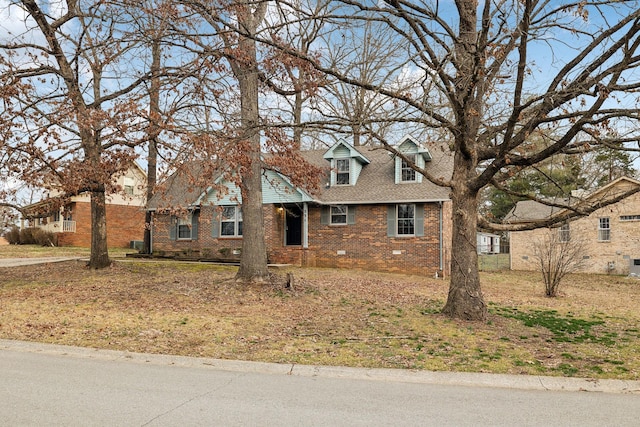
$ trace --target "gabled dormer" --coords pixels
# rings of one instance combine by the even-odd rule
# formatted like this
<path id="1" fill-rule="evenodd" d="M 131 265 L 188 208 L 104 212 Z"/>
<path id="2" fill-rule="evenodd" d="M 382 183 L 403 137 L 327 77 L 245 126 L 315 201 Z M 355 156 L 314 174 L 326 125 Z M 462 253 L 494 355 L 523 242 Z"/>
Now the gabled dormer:
<path id="1" fill-rule="evenodd" d="M 341 140 L 334 144 L 322 157 L 330 162 L 331 171 L 330 186 L 340 186 L 355 185 L 362 169 L 365 165 L 371 162 L 351 145 L 343 140 Z"/>
<path id="2" fill-rule="evenodd" d="M 432 157 L 427 148 L 416 142 L 411 137 L 407 137 L 395 148 L 404 155 L 413 161 L 418 168 L 424 168 L 427 161 L 432 161 Z M 407 162 L 399 156 L 395 156 L 395 184 L 416 182 L 417 183 L 421 183 L 424 176 L 411 168 L 408 162 Z"/>

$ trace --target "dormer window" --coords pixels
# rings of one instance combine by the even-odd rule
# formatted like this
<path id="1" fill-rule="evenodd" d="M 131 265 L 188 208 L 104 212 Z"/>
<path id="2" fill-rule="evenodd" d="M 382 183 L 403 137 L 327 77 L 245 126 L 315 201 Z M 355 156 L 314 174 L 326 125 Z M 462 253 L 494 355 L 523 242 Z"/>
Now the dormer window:
<path id="1" fill-rule="evenodd" d="M 336 185 L 350 185 L 350 159 L 336 159 Z"/>
<path id="2" fill-rule="evenodd" d="M 404 156 L 407 160 L 399 155 L 395 156 L 395 184 L 406 183 L 422 183 L 422 174 L 411 168 L 412 165 L 420 169 L 425 168 L 426 162 L 431 161 L 432 158 L 427 148 L 415 142 L 410 138 L 406 138 L 401 144 L 397 146 L 396 150 Z"/>
<path id="3" fill-rule="evenodd" d="M 329 186 L 345 186 L 356 185 L 360 174 L 364 166 L 371 162 L 351 145 L 342 140 L 340 140 L 329 149 L 323 156 L 324 159 L 330 162 L 331 172 Z"/>
<path id="4" fill-rule="evenodd" d="M 416 171 L 410 167 L 410 163 L 403 159 L 401 159 L 401 182 L 416 182 Z M 405 155 L 409 160 L 415 164 L 417 160 L 417 155 Z"/>

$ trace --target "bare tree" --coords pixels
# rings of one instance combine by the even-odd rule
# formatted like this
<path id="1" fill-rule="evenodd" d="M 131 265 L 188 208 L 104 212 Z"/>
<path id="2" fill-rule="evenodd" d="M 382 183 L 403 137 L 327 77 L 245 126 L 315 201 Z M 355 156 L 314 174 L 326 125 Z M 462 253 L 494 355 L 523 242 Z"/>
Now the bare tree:
<path id="1" fill-rule="evenodd" d="M 111 190 L 112 176 L 128 167 L 136 155 L 134 149 L 139 141 L 135 136 L 138 90 L 147 77 L 135 70 L 137 41 L 124 37 L 129 17 L 126 9 L 114 3 L 65 1 L 54 4 L 44 4 L 31 0 L 10 2 L 12 16 L 19 12 L 25 16 L 19 31 L 8 30 L 0 42 L 0 94 L 4 103 L 0 128 L 11 130 L 3 148 L 17 161 L 13 172 L 26 182 L 45 187 L 53 187 L 69 196 L 87 191 L 91 196 L 91 247 L 90 268 L 103 268 L 110 264 L 107 246 L 105 192 Z"/>
<path id="2" fill-rule="evenodd" d="M 568 222 L 565 226 L 543 229 L 543 235 L 533 243 L 534 256 L 538 262 L 545 286 L 545 295 L 549 297 L 557 297 L 559 288 L 562 280 L 568 274 L 578 271 L 584 262 L 585 247 L 585 243 L 580 236 L 571 235 L 571 231 Z"/>
<path id="3" fill-rule="evenodd" d="M 288 136 L 283 130 L 298 128 L 290 121 L 286 123 L 279 122 L 277 115 L 271 114 L 263 94 L 269 92 L 289 96 L 313 91 L 306 83 L 306 73 L 295 74 L 285 87 L 280 83 L 287 78 L 287 73 L 307 67 L 314 75 L 318 72 L 299 59 L 300 55 L 293 56 L 267 47 L 257 41 L 261 37 L 271 40 L 277 39 L 282 28 L 278 21 L 270 22 L 266 17 L 271 2 L 249 0 L 225 2 L 202 0 L 172 2 L 182 8 L 180 32 L 186 46 L 196 57 L 195 61 L 201 72 L 193 78 L 193 90 L 189 95 L 195 102 L 183 111 L 190 112 L 183 122 L 174 126 L 189 130 L 187 138 L 190 145 L 184 152 L 204 160 L 208 172 L 198 178 L 209 179 L 208 185 L 212 184 L 212 167 L 228 181 L 237 184 L 240 189 L 243 222 L 242 257 L 236 279 L 247 282 L 263 282 L 269 278 L 263 214 L 262 179 L 264 169 L 269 168 L 283 172 L 296 184 L 300 182 L 296 177 L 309 182 L 315 168 L 307 166 L 297 151 L 299 135 Z M 201 123 L 193 123 L 196 117 L 204 118 Z"/>
<path id="4" fill-rule="evenodd" d="M 640 7 L 637 1 L 584 1 L 500 0 L 442 2 L 390 0 L 379 2 L 344 0 L 342 9 L 334 9 L 331 18 L 337 33 L 351 22 L 373 20 L 390 28 L 405 41 L 406 50 L 397 52 L 414 72 L 423 74 L 424 92 L 408 92 L 389 85 L 376 85 L 345 72 L 351 57 L 342 64 L 320 58 L 307 58 L 317 68 L 333 78 L 388 98 L 389 102 L 408 107 L 404 116 L 394 118 L 395 122 L 418 125 L 424 129 L 428 145 L 452 152 L 454 164 L 452 177 L 432 176 L 424 170 L 416 169 L 432 182 L 450 189 L 453 211 L 452 258 L 449 293 L 443 312 L 452 317 L 471 320 L 486 319 L 487 310 L 480 284 L 475 235 L 479 224 L 486 229 L 498 231 L 524 227 L 533 228 L 550 226 L 571 216 L 587 215 L 598 207 L 621 199 L 600 200 L 596 206 L 584 204 L 569 207 L 565 218 L 555 217 L 520 226 L 492 223 L 478 214 L 479 196 L 485 187 L 492 186 L 508 192 L 504 184 L 513 174 L 535 166 L 553 155 L 580 153 L 602 144 L 612 147 L 638 143 L 638 104 L 634 94 L 639 90 Z M 555 135 L 545 145 L 527 144 L 536 132 Z M 603 137 L 610 126 L 623 131 L 610 138 Z M 396 152 L 388 140 L 379 138 L 388 150 Z M 527 198 L 536 198 L 536 194 L 520 194 Z M 392 67 L 379 73 L 393 72 Z"/>
<path id="5" fill-rule="evenodd" d="M 393 102 L 387 97 L 365 87 L 392 87 L 398 92 L 410 93 L 420 87 L 423 77 L 419 74 L 412 74 L 406 67 L 406 58 L 398 53 L 406 50 L 406 40 L 402 39 L 390 28 L 384 24 L 373 19 L 360 22 L 355 21 L 349 26 L 341 27 L 339 39 L 332 33 L 323 41 L 326 45 L 328 66 L 340 69 L 342 75 L 358 81 L 361 85 L 349 84 L 340 79 L 333 78 L 324 88 L 323 95 L 317 99 L 315 109 L 322 118 L 323 126 L 326 131 L 347 135 L 355 146 L 377 143 L 379 139 L 389 137 L 397 119 L 403 118 L 406 113 L 407 105 Z M 403 136 L 410 133 L 409 125 L 406 121 L 402 127 Z"/>

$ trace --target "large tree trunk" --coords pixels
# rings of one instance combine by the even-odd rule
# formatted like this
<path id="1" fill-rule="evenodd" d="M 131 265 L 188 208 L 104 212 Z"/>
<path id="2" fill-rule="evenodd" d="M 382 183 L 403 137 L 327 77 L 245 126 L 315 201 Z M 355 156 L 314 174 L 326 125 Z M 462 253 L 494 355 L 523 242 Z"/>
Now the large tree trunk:
<path id="1" fill-rule="evenodd" d="M 259 145 L 259 136 L 258 143 L 250 143 L 253 147 L 251 151 L 251 167 L 242 178 L 243 193 L 242 198 L 243 231 L 242 252 L 240 267 L 237 273 L 237 279 L 246 282 L 262 282 L 267 280 L 269 275 L 267 264 L 267 253 L 265 240 L 261 178 L 261 167 Z"/>
<path id="2" fill-rule="evenodd" d="M 234 71 L 238 80 L 241 100 L 241 119 L 243 146 L 248 152 L 249 164 L 245 166 L 245 173 L 241 178 L 242 200 L 243 230 L 242 255 L 239 269 L 236 278 L 241 281 L 250 282 L 261 282 L 268 279 L 267 253 L 265 239 L 262 188 L 262 175 L 261 144 L 259 128 L 258 81 L 257 57 L 255 41 L 241 36 L 238 45 L 238 50 L 244 54 L 244 61 L 239 61 L 235 64 Z M 255 30 L 258 20 L 253 16 L 240 14 L 239 19 L 250 32 Z"/>
<path id="3" fill-rule="evenodd" d="M 160 118 L 160 108 L 159 104 L 160 88 L 160 82 L 159 73 L 160 69 L 161 49 L 160 40 L 157 38 L 152 41 L 152 61 L 151 70 L 152 76 L 149 98 L 150 103 L 149 107 L 150 117 L 149 131 L 147 177 L 146 201 L 147 207 L 154 193 L 157 177 L 157 147 L 160 131 L 158 121 Z M 145 214 L 145 224 L 143 248 L 142 252 L 145 254 L 151 254 L 151 231 L 152 213 L 147 210 Z"/>
<path id="4" fill-rule="evenodd" d="M 454 109 L 458 131 L 455 137 L 455 150 L 451 192 L 453 217 L 452 232 L 452 251 L 450 284 L 448 298 L 442 313 L 454 318 L 477 321 L 486 319 L 487 309 L 482 295 L 478 268 L 477 243 L 477 224 L 479 184 L 476 176 L 478 165 L 477 140 L 480 130 L 484 92 L 482 74 L 476 69 L 483 66 L 483 56 L 478 52 L 477 13 L 477 2 L 464 0 L 456 2 L 460 18 L 460 34 L 454 49 L 457 55 L 457 72 L 455 78 L 455 96 Z"/>
<path id="5" fill-rule="evenodd" d="M 480 285 L 480 280 L 478 268 L 477 241 L 476 233 L 477 229 L 478 193 L 471 190 L 466 186 L 466 176 L 469 169 L 457 155 L 453 179 L 455 184 L 451 191 L 453 215 L 452 234 L 452 251 L 450 284 L 448 298 L 442 312 L 448 316 L 465 320 L 486 320 L 487 311 Z"/>
<path id="6" fill-rule="evenodd" d="M 102 185 L 102 190 L 91 191 L 91 253 L 88 266 L 93 269 L 97 269 L 104 268 L 110 265 L 110 261 L 108 253 L 107 240 L 106 202 L 104 187 Z"/>

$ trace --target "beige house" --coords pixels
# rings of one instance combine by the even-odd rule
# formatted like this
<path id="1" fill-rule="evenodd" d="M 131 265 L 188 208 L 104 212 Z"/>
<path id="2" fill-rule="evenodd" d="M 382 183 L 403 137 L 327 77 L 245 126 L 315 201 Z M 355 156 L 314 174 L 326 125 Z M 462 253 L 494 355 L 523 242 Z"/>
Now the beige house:
<path id="1" fill-rule="evenodd" d="M 552 229 L 558 233 L 558 241 L 581 241 L 583 246 L 581 272 L 604 274 L 640 274 L 640 192 L 624 197 L 626 193 L 640 189 L 640 181 L 626 177 L 622 177 L 591 193 L 583 194 L 568 201 L 570 206 L 579 206 L 583 204 L 603 203 L 608 200 L 621 199 L 615 203 L 598 209 L 588 216 L 575 218 L 562 222 Z M 534 247 L 541 242 L 545 234 L 550 231 L 546 228 L 533 230 L 510 232 L 511 270 L 538 270 L 537 260 L 534 254 Z M 504 220 L 511 224 L 523 224 L 554 217 L 561 217 L 569 213 L 568 209 L 548 206 L 535 201 L 523 201 L 518 203 Z"/>
<path id="2" fill-rule="evenodd" d="M 91 218 L 90 197 L 89 193 L 82 193 L 63 200 L 62 194 L 52 192 L 49 197 L 37 203 L 25 207 L 21 228 L 30 227 L 35 227 L 54 234 L 56 241 L 59 246 L 91 247 Z M 107 239 L 109 247 L 129 247 L 131 243 L 141 241 L 144 235 L 145 221 L 146 186 L 146 173 L 135 162 L 128 170 L 113 177 L 113 183 L 118 190 L 106 195 Z"/>

